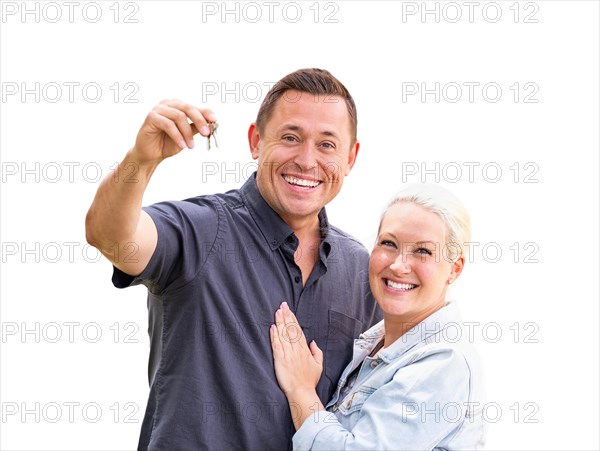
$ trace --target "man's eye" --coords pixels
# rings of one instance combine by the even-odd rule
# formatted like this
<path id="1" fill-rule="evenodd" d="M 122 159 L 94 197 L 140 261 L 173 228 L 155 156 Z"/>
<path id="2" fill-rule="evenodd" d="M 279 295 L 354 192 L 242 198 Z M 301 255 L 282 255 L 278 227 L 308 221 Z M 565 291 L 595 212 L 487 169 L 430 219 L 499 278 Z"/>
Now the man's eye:
<path id="1" fill-rule="evenodd" d="M 324 142 L 320 145 L 328 149 L 335 149 L 335 145 L 333 143 L 329 142 Z"/>
<path id="2" fill-rule="evenodd" d="M 286 135 L 282 138 L 284 141 L 293 142 L 297 141 L 297 138 L 294 136 L 290 135 Z"/>

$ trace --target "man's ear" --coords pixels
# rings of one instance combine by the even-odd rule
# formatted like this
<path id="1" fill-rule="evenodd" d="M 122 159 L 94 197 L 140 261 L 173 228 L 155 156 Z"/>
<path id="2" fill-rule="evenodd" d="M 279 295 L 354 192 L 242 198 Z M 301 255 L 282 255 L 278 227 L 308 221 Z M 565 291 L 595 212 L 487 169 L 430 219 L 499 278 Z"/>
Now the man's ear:
<path id="1" fill-rule="evenodd" d="M 346 172 L 345 174 L 346 176 L 350 174 L 350 172 L 354 165 L 359 151 L 360 146 L 360 142 L 357 140 L 352 146 L 349 152 L 348 159 L 348 164 L 346 168 Z"/>
<path id="2" fill-rule="evenodd" d="M 258 159 L 259 153 L 259 149 L 260 137 L 258 128 L 256 123 L 252 123 L 249 128 L 248 133 L 248 140 L 251 153 L 254 160 Z"/>

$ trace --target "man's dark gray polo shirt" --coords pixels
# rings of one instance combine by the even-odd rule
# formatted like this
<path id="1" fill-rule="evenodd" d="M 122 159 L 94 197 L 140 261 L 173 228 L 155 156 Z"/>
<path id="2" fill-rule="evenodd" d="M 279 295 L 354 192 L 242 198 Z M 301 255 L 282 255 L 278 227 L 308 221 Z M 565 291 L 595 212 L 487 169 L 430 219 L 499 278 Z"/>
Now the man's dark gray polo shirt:
<path id="1" fill-rule="evenodd" d="M 253 175 L 239 190 L 188 199 L 184 201 L 159 203 L 146 208 L 159 230 L 157 247 L 147 267 L 139 277 L 133 278 L 114 268 L 113 283 L 120 288 L 142 283 L 148 288 L 149 328 L 151 347 L 149 366 L 150 394 L 139 441 L 139 449 L 189 450 L 206 449 L 284 450 L 290 448 L 294 430 L 287 401 L 276 382 L 268 328 L 274 321 L 274 313 L 282 301 L 287 301 L 303 328 L 308 341 L 315 340 L 324 353 L 324 372 L 317 389 L 322 402 L 328 401 L 346 364 L 351 360 L 353 338 L 382 318 L 368 285 L 368 252 L 360 243 L 329 224 L 324 209 L 319 215 L 322 239 L 318 260 L 304 288 L 300 270 L 293 258 L 299 241 L 289 226 L 269 207 L 260 194 Z"/>

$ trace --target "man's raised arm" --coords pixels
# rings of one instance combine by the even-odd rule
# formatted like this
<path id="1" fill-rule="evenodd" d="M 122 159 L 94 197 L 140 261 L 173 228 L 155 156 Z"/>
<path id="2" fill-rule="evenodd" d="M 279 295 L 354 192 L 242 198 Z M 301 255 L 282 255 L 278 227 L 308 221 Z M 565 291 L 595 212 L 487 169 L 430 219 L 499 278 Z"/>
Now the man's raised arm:
<path id="1" fill-rule="evenodd" d="M 165 100 L 156 106 L 147 116 L 138 133 L 135 144 L 115 170 L 102 181 L 86 217 L 86 239 L 89 244 L 99 249 L 117 268 L 130 275 L 137 276 L 145 269 L 157 245 L 157 229 L 149 215 L 141 209 L 144 192 L 155 169 L 163 160 L 177 154 L 185 147 L 194 148 L 193 134 L 199 133 L 204 136 L 211 135 L 207 123 L 216 121 L 214 114 L 208 109 L 200 109 L 179 100 Z"/>

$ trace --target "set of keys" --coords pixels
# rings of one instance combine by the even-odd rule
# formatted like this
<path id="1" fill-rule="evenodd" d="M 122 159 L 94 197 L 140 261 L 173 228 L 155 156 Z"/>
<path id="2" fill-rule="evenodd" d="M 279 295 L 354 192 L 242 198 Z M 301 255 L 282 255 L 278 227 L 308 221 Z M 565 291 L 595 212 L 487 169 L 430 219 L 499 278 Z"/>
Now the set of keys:
<path id="1" fill-rule="evenodd" d="M 214 122 L 215 123 L 208 123 L 208 128 L 209 126 L 210 133 L 207 138 L 207 150 L 211 150 L 211 138 L 214 139 L 214 143 L 216 148 L 219 148 L 218 143 L 216 135 L 216 131 L 218 127 L 218 123 Z"/>

